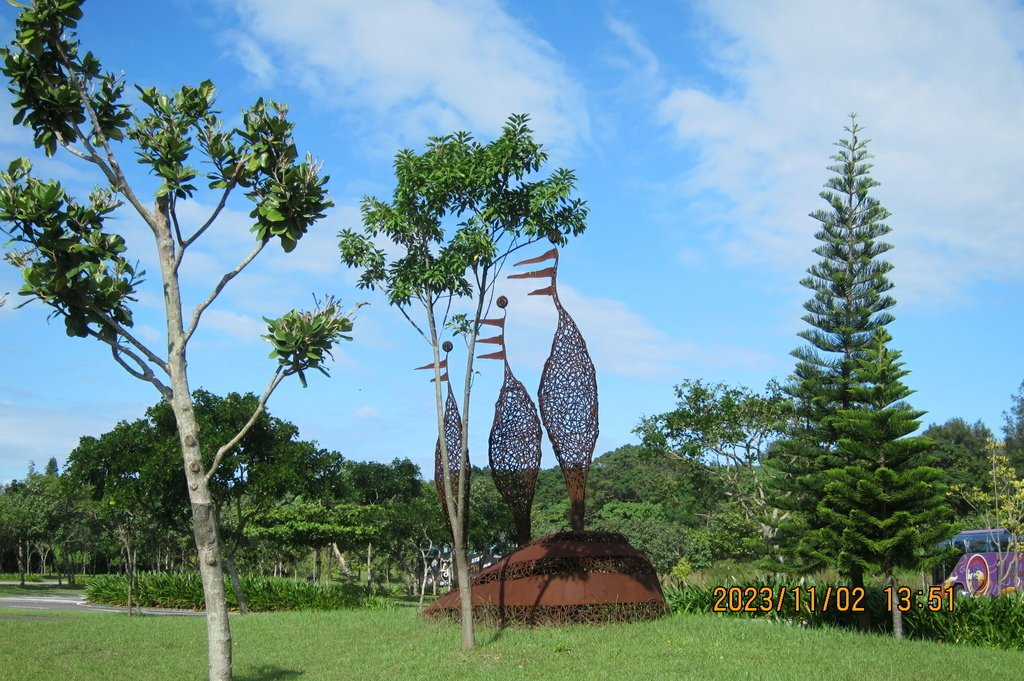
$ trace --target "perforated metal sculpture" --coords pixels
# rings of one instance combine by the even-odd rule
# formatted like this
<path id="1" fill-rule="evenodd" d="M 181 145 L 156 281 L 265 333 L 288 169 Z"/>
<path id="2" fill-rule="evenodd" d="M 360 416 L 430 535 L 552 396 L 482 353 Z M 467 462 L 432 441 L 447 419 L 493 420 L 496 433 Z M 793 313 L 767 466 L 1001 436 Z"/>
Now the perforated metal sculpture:
<path id="1" fill-rule="evenodd" d="M 498 327 L 502 332 L 491 338 L 476 339 L 478 343 L 492 343 L 500 346 L 500 350 L 478 356 L 478 359 L 491 359 L 502 360 L 504 365 L 504 378 L 495 407 L 495 413 L 489 439 L 489 464 L 496 487 L 509 507 L 515 525 L 517 545 L 523 546 L 531 540 L 531 510 L 542 453 L 541 446 L 542 431 L 536 406 L 523 384 L 513 375 L 507 357 L 503 334 L 507 312 L 499 319 L 483 319 L 480 323 Z M 509 303 L 505 295 L 497 299 L 497 306 L 504 311 Z"/>
<path id="2" fill-rule="evenodd" d="M 551 284 L 530 294 L 552 296 L 558 313 L 558 323 L 550 354 L 544 366 L 539 392 L 540 414 L 567 483 L 571 506 L 572 532 L 561 532 L 526 543 L 472 579 L 473 618 L 500 624 L 554 624 L 654 619 L 667 611 L 657 574 L 650 560 L 617 533 L 583 531 L 585 485 L 598 433 L 597 389 L 594 368 L 582 336 L 558 298 L 556 283 L 558 252 L 553 249 L 542 256 L 516 264 L 523 265 L 554 259 L 554 265 L 544 269 L 509 276 L 513 278 L 550 278 Z M 530 396 L 512 374 L 505 355 L 504 317 L 481 322 L 501 328 L 501 334 L 478 342 L 499 344 L 501 350 L 480 357 L 505 361 L 505 380 L 498 400 L 491 436 L 490 461 L 499 490 L 523 483 L 530 491 L 522 497 L 502 492 L 513 511 L 521 537 L 521 497 L 531 500 L 540 458 L 540 429 Z M 456 619 L 461 616 L 458 593 L 453 591 L 437 599 L 424 613 L 427 617 Z M 516 478 L 512 471 L 527 471 L 533 465 L 532 476 Z M 528 533 L 529 501 L 525 502 L 525 514 Z M 498 306 L 504 309 L 508 300 L 499 297 Z M 509 473 L 507 486 L 500 471 Z"/>
<path id="3" fill-rule="evenodd" d="M 585 487 L 595 445 L 599 434 L 597 385 L 595 371 L 583 337 L 572 318 L 561 304 L 557 290 L 558 250 L 552 249 L 541 256 L 516 263 L 517 266 L 555 260 L 552 266 L 539 270 L 509 275 L 509 278 L 550 278 L 550 285 L 531 292 L 530 295 L 551 295 L 558 313 L 558 322 L 549 356 L 544 365 L 538 394 L 541 418 L 564 476 L 570 500 L 570 521 L 573 532 L 582 532 L 584 527 Z"/>
<path id="4" fill-rule="evenodd" d="M 441 345 L 446 357 L 439 363 L 441 371 L 440 380 L 446 383 L 447 393 L 444 414 L 444 431 L 449 463 L 449 477 L 451 481 L 451 488 L 457 495 L 461 466 L 462 432 L 461 415 L 449 380 L 448 369 L 448 355 L 454 347 L 450 341 L 446 341 Z M 444 482 L 444 468 L 442 458 L 440 437 L 435 445 L 435 473 L 434 478 L 446 524 L 452 530 L 452 523 L 448 513 L 447 498 Z M 466 501 L 466 506 L 463 510 L 462 521 L 463 536 L 466 537 L 471 466 L 467 465 L 466 474 L 461 476 L 465 493 L 463 497 Z M 416 370 L 433 369 L 435 364 L 431 363 L 417 368 Z"/>
<path id="5" fill-rule="evenodd" d="M 631 545 L 622 534 L 608 532 L 562 532 L 534 540 L 480 573 L 472 580 L 475 619 L 500 625 L 519 624 L 523 625 L 589 623 L 654 619 L 664 614 L 667 610 L 656 572 L 649 559 Z M 457 590 L 436 600 L 424 613 L 428 617 L 457 619 L 460 615 Z"/>

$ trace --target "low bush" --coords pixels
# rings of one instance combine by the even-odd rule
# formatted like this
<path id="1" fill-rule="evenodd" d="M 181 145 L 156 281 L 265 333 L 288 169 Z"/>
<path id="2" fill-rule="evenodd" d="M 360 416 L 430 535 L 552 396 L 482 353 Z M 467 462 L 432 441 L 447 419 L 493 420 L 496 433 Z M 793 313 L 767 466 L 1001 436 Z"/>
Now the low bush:
<path id="1" fill-rule="evenodd" d="M 0 573 L 0 581 L 20 581 L 20 577 L 18 573 Z M 34 574 L 26 574 L 24 580 L 26 582 L 41 582 L 45 580 L 42 575 Z"/>
<path id="2" fill-rule="evenodd" d="M 241 578 L 243 590 L 249 609 L 253 611 L 308 610 L 329 610 L 358 607 L 362 604 L 363 596 L 359 588 L 345 583 L 325 583 L 299 582 L 282 578 L 251 576 Z M 205 602 L 199 573 L 187 572 L 171 573 L 140 573 L 131 597 L 134 605 L 145 607 L 202 610 Z M 119 606 L 128 606 L 128 575 L 100 575 L 93 578 L 86 588 L 86 595 L 90 603 Z M 237 602 L 229 581 L 225 584 L 229 609 L 237 609 Z"/>
<path id="3" fill-rule="evenodd" d="M 840 587 L 850 593 L 846 585 L 809 579 L 801 581 L 783 577 L 737 582 L 723 586 L 725 593 L 712 586 L 685 585 L 680 588 L 664 589 L 666 602 L 671 611 L 678 613 L 716 613 L 725 616 L 758 618 L 804 627 L 834 627 L 855 630 L 859 628 L 861 615 L 853 611 L 853 598 L 837 602 L 835 594 Z M 904 633 L 911 638 L 1009 649 L 1024 650 L 1024 593 L 995 597 L 958 598 L 950 611 L 944 599 L 942 609 L 934 612 L 915 603 L 903 616 Z M 892 633 L 891 614 L 887 606 L 887 595 L 879 586 L 866 586 L 864 596 L 857 603 L 869 616 L 872 632 Z M 812 587 L 815 592 L 815 609 L 809 607 L 809 591 Z M 831 588 L 832 597 L 826 609 L 824 597 Z M 800 607 L 796 605 L 800 593 Z"/>

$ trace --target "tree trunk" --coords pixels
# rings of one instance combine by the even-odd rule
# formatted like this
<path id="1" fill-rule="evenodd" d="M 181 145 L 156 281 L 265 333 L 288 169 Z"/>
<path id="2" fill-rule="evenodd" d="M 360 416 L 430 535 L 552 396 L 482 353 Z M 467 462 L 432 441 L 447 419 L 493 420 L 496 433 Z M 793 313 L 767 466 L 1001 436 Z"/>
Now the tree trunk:
<path id="1" fill-rule="evenodd" d="M 898 606 L 897 586 L 895 578 L 891 571 L 886 571 L 885 578 L 885 583 L 890 589 L 890 607 L 892 615 L 893 637 L 898 640 L 900 640 L 904 637 L 902 612 Z"/>
<path id="2" fill-rule="evenodd" d="M 169 223 L 169 198 L 164 196 L 156 200 L 154 233 L 156 237 L 165 302 L 168 352 L 167 367 L 171 385 L 167 398 L 175 415 L 193 520 L 193 531 L 206 608 L 208 653 L 208 672 L 210 681 L 232 681 L 232 649 L 216 510 L 204 469 L 193 403 L 188 380 L 184 328 L 178 274 L 175 267 L 175 246 Z"/>
<path id="3" fill-rule="evenodd" d="M 23 588 L 25 585 L 26 574 L 25 565 L 25 559 L 23 547 L 23 542 L 19 540 L 17 543 L 17 560 L 20 584 Z"/>
<path id="4" fill-rule="evenodd" d="M 244 615 L 249 614 L 247 603 L 239 576 L 233 557 L 232 553 L 225 545 L 224 549 L 225 563 L 228 569 L 233 591 L 238 605 L 239 614 Z"/>
<path id="5" fill-rule="evenodd" d="M 460 598 L 460 621 L 464 648 L 469 649 L 473 648 L 475 644 L 472 610 L 472 590 L 464 542 L 460 542 L 454 548 L 456 572 Z"/>
<path id="6" fill-rule="evenodd" d="M 347 577 L 351 576 L 351 570 L 343 553 L 339 549 L 336 543 L 332 543 L 331 546 L 333 552 L 339 564 L 339 571 L 342 576 Z"/>
<path id="7" fill-rule="evenodd" d="M 366 566 L 367 570 L 367 589 L 368 593 L 372 593 L 373 583 L 373 579 L 371 563 L 372 557 L 372 543 L 368 543 L 367 548 Z"/>
<path id="8" fill-rule="evenodd" d="M 871 613 L 866 607 L 863 610 L 857 613 L 857 617 L 858 629 L 863 632 L 870 632 L 871 624 Z M 864 582 L 863 569 L 859 567 L 855 567 L 851 575 L 851 588 L 858 588 L 864 591 Z"/>
<path id="9" fill-rule="evenodd" d="M 427 303 L 427 317 L 435 369 L 435 400 L 437 429 L 442 460 L 442 474 L 448 518 L 453 540 L 457 584 L 460 596 L 460 620 L 464 649 L 473 649 L 475 645 L 471 587 L 465 549 L 466 510 L 469 504 L 469 485 L 464 482 L 470 474 L 468 466 L 468 427 L 470 388 L 472 377 L 472 361 L 477 328 L 470 333 L 462 415 L 462 446 L 459 452 L 449 452 L 444 421 L 444 401 L 442 395 L 440 368 L 440 348 L 432 302 Z M 452 480 L 452 456 L 459 457 L 460 465 L 456 481 Z M 481 296 L 474 319 L 479 323 L 483 301 Z"/>
<path id="10" fill-rule="evenodd" d="M 423 564 L 423 571 L 422 580 L 420 588 L 419 601 L 419 607 L 422 611 L 424 602 L 427 579 L 429 567 L 428 562 L 428 556 L 426 551 L 421 551 L 421 553 Z"/>

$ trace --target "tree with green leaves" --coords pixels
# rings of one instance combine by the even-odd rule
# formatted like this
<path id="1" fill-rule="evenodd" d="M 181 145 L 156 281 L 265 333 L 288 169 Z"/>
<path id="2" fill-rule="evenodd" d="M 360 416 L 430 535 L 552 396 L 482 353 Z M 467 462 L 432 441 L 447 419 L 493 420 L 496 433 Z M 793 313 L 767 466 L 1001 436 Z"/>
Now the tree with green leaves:
<path id="1" fill-rule="evenodd" d="M 839 150 L 828 169 L 834 173 L 819 195 L 829 206 L 810 214 L 821 226 L 815 237 L 821 243 L 813 251 L 823 259 L 809 269 L 801 284 L 813 292 L 813 297 L 804 304 L 804 321 L 811 327 L 798 334 L 809 344 L 792 352 L 798 361 L 789 384 L 783 389 L 793 400 L 795 417 L 790 430 L 769 461 L 782 474 L 774 478 L 779 492 L 776 503 L 792 514 L 780 527 L 781 548 L 803 569 L 814 570 L 828 566 L 837 549 L 822 541 L 823 521 L 816 510 L 823 495 L 824 472 L 847 464 L 837 451 L 836 413 L 856 407 L 854 367 L 857 356 L 866 350 L 875 332 L 894 320 L 888 311 L 896 302 L 887 292 L 893 287 L 887 276 L 892 266 L 880 257 L 892 247 L 879 240 L 891 230 L 884 222 L 890 213 L 868 192 L 879 184 L 869 176 L 868 151 L 854 116 L 846 129 L 850 137 L 836 142 Z M 863 575 L 856 571 L 850 576 L 855 586 L 862 586 Z"/>
<path id="2" fill-rule="evenodd" d="M 875 569 L 881 572 L 886 587 L 891 587 L 893 633 L 896 638 L 903 637 L 902 614 L 897 605 L 895 569 L 917 569 L 927 567 L 938 543 L 952 535 L 951 510 L 947 504 L 943 472 L 932 466 L 934 442 L 924 437 L 907 437 L 920 427 L 919 412 L 904 401 L 912 392 L 900 380 L 909 373 L 899 360 L 901 354 L 886 347 L 892 338 L 884 328 L 876 331 L 872 344 L 856 359 L 853 375 L 857 382 L 853 397 L 858 406 L 838 412 L 835 423 L 838 436 L 837 453 L 848 465 L 825 471 L 824 495 L 817 508 L 824 522 L 823 533 L 826 543 L 838 548 L 834 562 L 844 574 Z"/>
<path id="3" fill-rule="evenodd" d="M 1022 381 L 1016 393 L 1011 396 L 1011 405 L 1009 409 L 1003 412 L 1004 422 L 1003 429 L 1005 448 L 1005 454 L 1020 475 L 1024 475 L 1024 381 Z"/>
<path id="4" fill-rule="evenodd" d="M 500 271 L 510 254 L 544 238 L 558 246 L 584 231 L 587 208 L 581 200 L 572 198 L 576 178 L 571 171 L 560 168 L 544 179 L 530 179 L 545 163 L 548 155 L 533 138 L 526 115 L 510 116 L 500 137 L 489 144 L 479 144 L 466 132 L 430 138 L 423 154 L 403 149 L 395 157 L 396 188 L 390 202 L 367 196 L 362 203 L 363 231 L 343 230 L 339 236 L 342 261 L 362 271 L 359 284 L 361 288 L 381 289 L 432 350 L 436 419 L 447 515 L 452 525 L 457 579 L 460 591 L 463 644 L 466 649 L 475 646 L 464 526 L 468 507 L 466 477 L 470 470 L 468 457 L 470 401 L 476 343 L 481 322 L 488 314 Z M 466 338 L 467 351 L 461 406 L 461 451 L 449 452 L 444 425 L 441 337 L 449 323 Z M 471 300 L 469 312 L 450 315 L 452 302 L 463 297 Z M 393 260 L 372 239 L 383 239 L 393 244 Z M 453 487 L 452 471 L 459 471 Z"/>
<path id="5" fill-rule="evenodd" d="M 14 122 L 31 129 L 35 145 L 51 157 L 59 148 L 96 169 L 102 183 L 85 201 L 73 198 L 58 181 L 37 179 L 27 158 L 13 161 L 0 176 L 0 222 L 10 238 L 4 258 L 23 273 L 22 295 L 45 303 L 64 324 L 69 337 L 90 337 L 108 346 L 115 362 L 130 375 L 153 385 L 174 412 L 192 512 L 193 530 L 206 601 L 210 679 L 232 678 L 231 645 L 215 506 L 210 485 L 220 463 L 254 423 L 267 400 L 285 377 L 315 369 L 323 371 L 331 347 L 351 329 L 351 320 L 330 297 L 314 312 L 293 311 L 267 324 L 277 366 L 249 422 L 215 450 L 211 466 L 206 467 L 189 386 L 186 352 L 205 312 L 225 288 L 273 240 L 288 252 L 331 205 L 317 163 L 299 158 L 284 105 L 260 100 L 242 113 L 240 127 L 225 131 L 215 104 L 215 87 L 208 81 L 169 94 L 139 86 L 137 108 L 123 102 L 125 83 L 120 76 L 104 71 L 97 56 L 81 48 L 75 30 L 82 15 L 80 0 L 38 0 L 20 7 L 13 43 L 0 54 L 13 97 Z M 187 252 L 214 224 L 236 188 L 252 203 L 254 246 L 187 315 L 179 275 Z M 124 237 L 106 229 L 106 222 L 125 201 L 149 229 L 156 246 L 166 325 L 166 342 L 151 347 L 133 332 L 133 306 L 143 275 L 127 257 Z M 130 185 L 118 151 L 131 141 L 136 160 L 160 182 L 151 205 Z M 215 197 L 215 207 L 206 222 L 190 226 L 179 221 L 179 206 L 196 195 L 201 177 Z M 210 165 L 208 171 L 198 171 L 197 157 Z"/>
<path id="6" fill-rule="evenodd" d="M 643 419 L 634 432 L 640 435 L 644 451 L 682 461 L 695 461 L 707 464 L 707 471 L 719 479 L 727 495 L 736 502 L 749 521 L 757 524 L 766 543 L 773 542 L 779 524 L 786 520 L 787 514 L 773 503 L 769 481 L 762 467 L 771 447 L 784 431 L 791 406 L 776 382 L 771 381 L 763 395 L 743 386 L 734 387 L 723 384 L 711 384 L 698 380 L 686 380 L 675 388 L 677 403 L 675 410 Z"/>
<path id="7" fill-rule="evenodd" d="M 948 531 L 938 471 L 929 467 L 931 443 L 923 438 L 905 438 L 918 428 L 920 415 L 903 401 L 911 392 L 900 381 L 906 375 L 897 353 L 887 348 L 891 338 L 885 328 L 894 318 L 889 311 L 895 304 L 887 274 L 893 267 L 881 257 L 892 247 L 881 240 L 891 229 L 883 222 L 890 214 L 869 192 L 879 183 L 870 177 L 870 155 L 854 115 L 845 138 L 838 141 L 831 176 L 820 195 L 829 207 L 810 214 L 821 226 L 815 237 L 821 244 L 813 251 L 823 259 L 809 269 L 801 284 L 813 292 L 803 319 L 811 327 L 799 334 L 809 345 L 796 350 L 797 366 L 786 391 L 795 405 L 791 429 L 774 450 L 768 462 L 780 473 L 774 478 L 781 492 L 776 501 L 791 514 L 779 532 L 785 548 L 803 570 L 831 566 L 860 588 L 867 567 L 878 567 L 889 577 L 894 567 L 914 565 Z"/>
<path id="8" fill-rule="evenodd" d="M 989 456 L 993 439 L 993 432 L 980 420 L 970 424 L 961 418 L 953 418 L 941 424 L 931 424 L 921 434 L 936 443 L 932 453 L 935 457 L 934 466 L 944 471 L 949 489 L 948 502 L 958 519 L 962 519 L 975 513 L 975 508 L 957 491 L 969 489 L 977 485 L 979 480 L 986 478 L 990 472 Z"/>

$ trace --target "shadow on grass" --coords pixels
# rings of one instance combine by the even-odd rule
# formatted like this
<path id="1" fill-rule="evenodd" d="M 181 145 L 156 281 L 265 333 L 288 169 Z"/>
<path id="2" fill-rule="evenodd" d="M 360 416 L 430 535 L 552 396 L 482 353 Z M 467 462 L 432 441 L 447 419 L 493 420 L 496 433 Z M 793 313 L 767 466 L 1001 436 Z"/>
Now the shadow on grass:
<path id="1" fill-rule="evenodd" d="M 304 676 L 305 672 L 272 666 L 260 667 L 257 671 L 246 674 L 237 674 L 233 677 L 238 681 L 280 681 L 293 679 L 297 679 Z"/>

